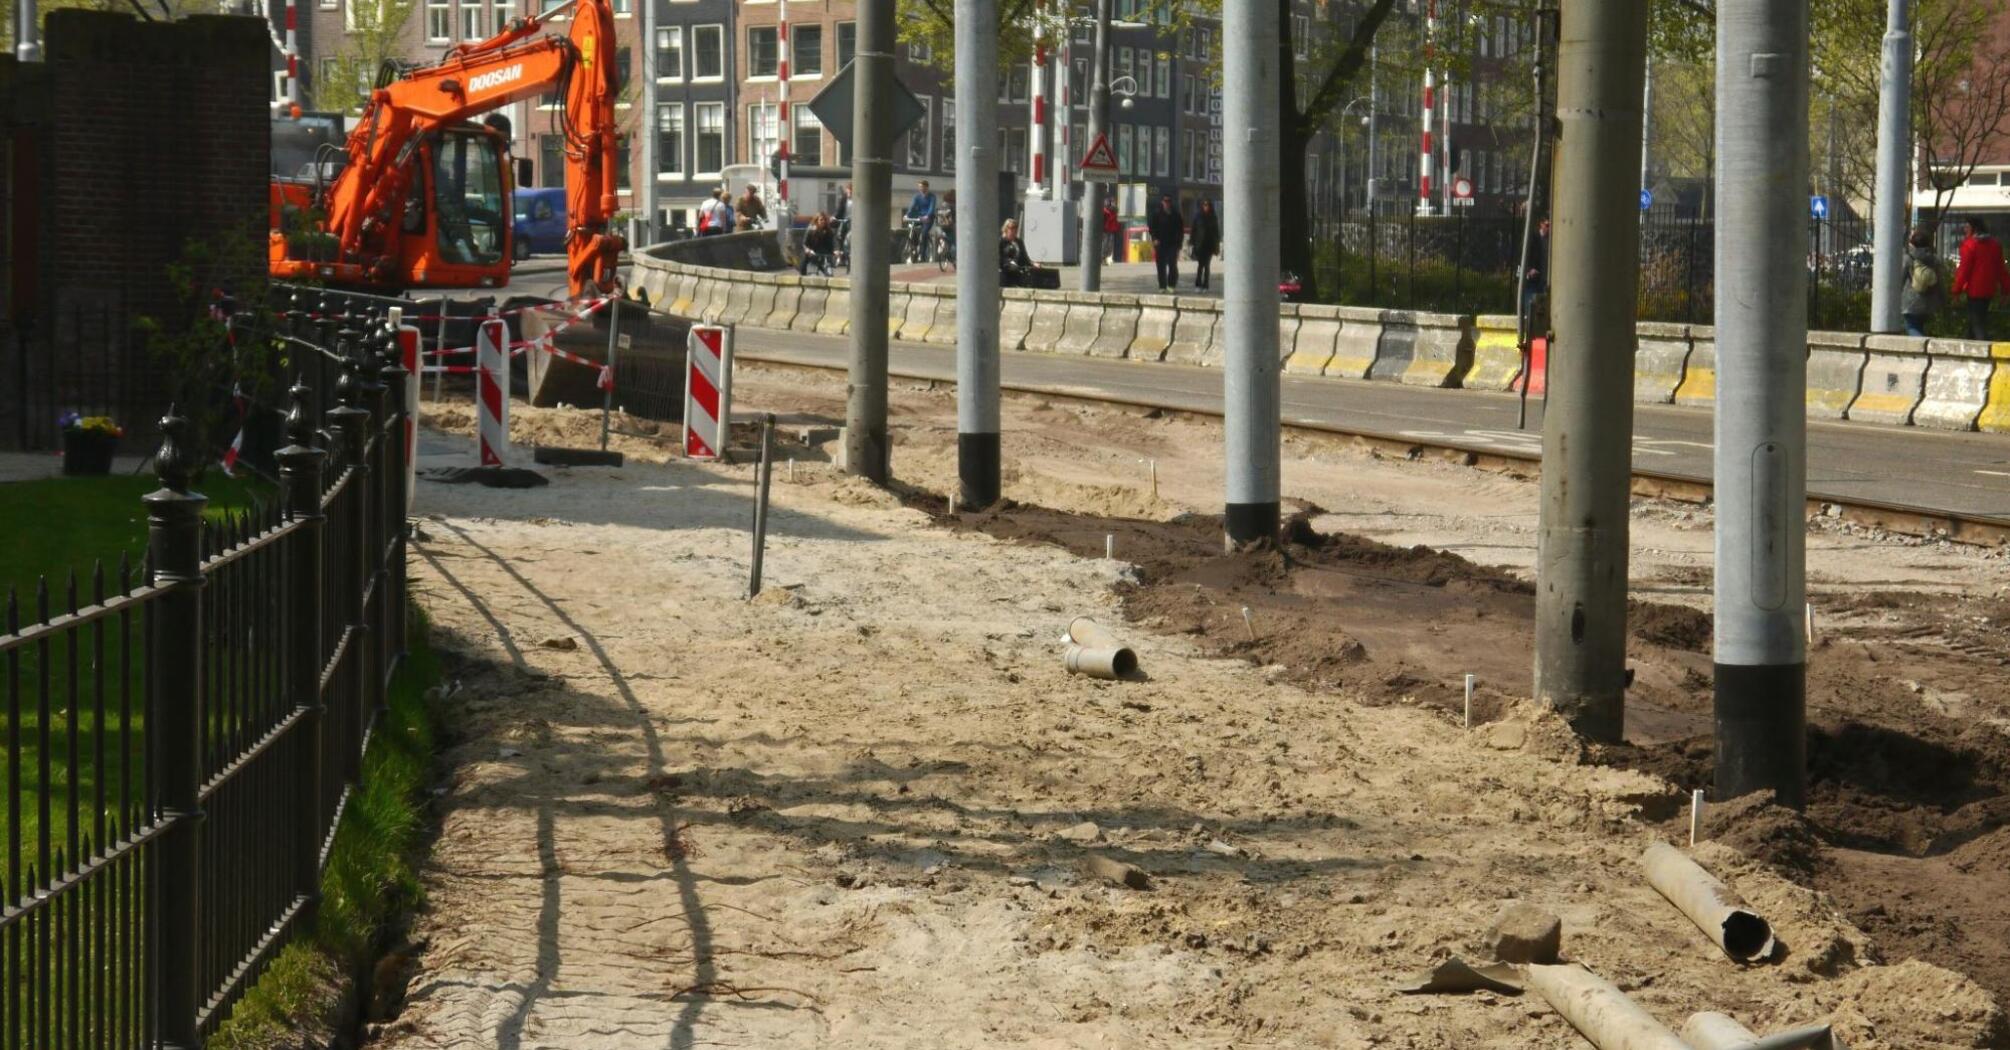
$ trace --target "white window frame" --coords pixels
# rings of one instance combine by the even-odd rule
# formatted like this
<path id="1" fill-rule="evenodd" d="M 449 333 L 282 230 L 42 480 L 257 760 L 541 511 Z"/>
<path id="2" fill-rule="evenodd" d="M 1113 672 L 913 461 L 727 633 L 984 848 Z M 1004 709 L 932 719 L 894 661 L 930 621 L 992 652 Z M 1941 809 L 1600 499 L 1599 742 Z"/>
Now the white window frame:
<path id="1" fill-rule="evenodd" d="M 516 5 L 513 0 L 492 0 L 491 7 L 492 33 L 501 33 L 516 16 Z"/>
<path id="2" fill-rule="evenodd" d="M 486 38 L 482 31 L 482 17 L 487 6 L 486 2 L 473 2 L 465 0 L 459 6 L 457 24 L 460 39 L 464 41 L 478 41 Z"/>
<path id="3" fill-rule="evenodd" d="M 1173 80 L 1171 62 L 1169 57 L 1155 58 L 1156 76 L 1156 96 L 1161 99 L 1170 99 L 1172 95 L 1172 84 Z"/>
<path id="4" fill-rule="evenodd" d="M 699 158 L 702 154 L 702 137 L 705 133 L 702 117 L 706 114 L 716 114 L 718 119 L 717 130 L 720 146 L 720 168 L 711 170 L 693 170 L 692 178 L 702 179 L 719 177 L 731 155 L 730 144 L 727 138 L 726 101 L 692 103 L 691 121 L 689 125 L 691 137 L 691 166 L 695 169 L 699 166 Z"/>
<path id="5" fill-rule="evenodd" d="M 775 24 L 751 25 L 746 27 L 746 74 L 743 79 L 749 83 L 775 83 L 778 79 L 780 56 L 780 43 L 779 26 Z M 754 35 L 763 32 L 772 34 L 776 40 L 775 57 L 775 72 L 760 74 L 754 72 L 756 64 L 756 54 L 754 44 Z"/>
<path id="6" fill-rule="evenodd" d="M 748 163 L 757 164 L 765 168 L 773 155 L 777 152 L 779 141 L 779 113 L 777 104 L 772 101 L 757 101 L 746 105 L 746 129 L 749 152 Z M 763 136 L 764 128 L 767 134 Z"/>
<path id="7" fill-rule="evenodd" d="M 655 58 L 652 62 L 658 84 L 672 84 L 684 82 L 688 78 L 690 65 L 685 47 L 685 27 L 681 25 L 657 26 L 652 56 L 661 56 L 666 51 L 674 52 L 677 57 L 677 72 L 673 75 L 663 75 L 661 57 Z M 676 46 L 669 48 L 659 46 L 664 39 L 674 41 Z"/>
<path id="8" fill-rule="evenodd" d="M 610 0 L 610 6 L 614 18 L 619 19 L 633 18 L 634 0 Z"/>
<path id="9" fill-rule="evenodd" d="M 452 42 L 452 34 L 456 25 L 451 0 L 427 0 L 425 7 L 426 23 L 425 27 L 426 39 L 429 44 L 446 44 Z M 436 25 L 441 31 L 435 32 Z M 440 21 L 436 23 L 436 16 Z"/>
<path id="10" fill-rule="evenodd" d="M 791 162 L 808 165 L 820 165 L 823 138 L 821 122 L 806 104 L 797 103 L 791 106 L 791 118 L 795 124 L 791 134 Z M 815 129 L 815 148 L 808 151 L 801 151 L 801 134 L 807 129 Z"/>
<path id="11" fill-rule="evenodd" d="M 829 67 L 824 52 L 825 25 L 817 22 L 792 23 L 790 32 L 789 51 L 791 70 L 791 80 L 818 80 L 823 78 L 825 69 Z M 811 73 L 800 68 L 803 49 L 798 46 L 800 34 L 806 30 L 815 30 L 818 34 L 818 46 L 814 49 L 817 57 L 818 69 Z"/>
<path id="12" fill-rule="evenodd" d="M 659 103 L 656 125 L 652 130 L 656 137 L 657 181 L 685 181 L 690 177 L 692 139 L 690 126 L 686 118 L 686 107 L 683 101 Z M 662 169 L 663 155 L 662 144 L 664 115 L 675 113 L 676 130 L 679 137 L 679 154 L 676 158 L 676 171 L 666 171 Z"/>
<path id="13" fill-rule="evenodd" d="M 1170 129 L 1164 126 L 1159 126 L 1154 129 L 1153 168 L 1155 177 L 1163 178 L 1171 176 L 1170 151 Z"/>
<path id="14" fill-rule="evenodd" d="M 687 52 L 688 78 L 690 83 L 721 83 L 725 81 L 726 50 L 727 42 L 724 23 L 708 23 L 691 26 L 688 40 L 689 48 Z M 715 75 L 700 75 L 698 71 L 699 60 L 702 54 L 700 39 L 708 31 L 714 33 L 718 42 L 718 64 L 719 72 Z"/>

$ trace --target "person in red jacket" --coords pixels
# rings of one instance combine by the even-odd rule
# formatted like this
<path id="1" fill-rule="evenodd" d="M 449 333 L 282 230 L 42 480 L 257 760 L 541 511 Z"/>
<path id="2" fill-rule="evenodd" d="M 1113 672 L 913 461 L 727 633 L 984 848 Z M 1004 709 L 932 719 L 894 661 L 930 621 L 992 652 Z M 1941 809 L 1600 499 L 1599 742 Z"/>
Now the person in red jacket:
<path id="1" fill-rule="evenodd" d="M 1114 202 L 1106 199 L 1102 207 L 1102 229 L 1107 249 L 1106 255 L 1109 262 L 1116 263 L 1121 259 L 1123 248 L 1121 234 L 1122 229 Z"/>
<path id="2" fill-rule="evenodd" d="M 1966 219 L 1968 234 L 1959 248 L 1958 262 L 1951 290 L 1958 295 L 1966 295 L 1969 324 L 1969 338 L 1978 340 L 1988 338 L 1988 312 L 1993 298 L 2010 292 L 2010 268 L 2006 268 L 2004 254 L 2000 244 L 1988 234 L 1984 221 L 1979 216 Z"/>

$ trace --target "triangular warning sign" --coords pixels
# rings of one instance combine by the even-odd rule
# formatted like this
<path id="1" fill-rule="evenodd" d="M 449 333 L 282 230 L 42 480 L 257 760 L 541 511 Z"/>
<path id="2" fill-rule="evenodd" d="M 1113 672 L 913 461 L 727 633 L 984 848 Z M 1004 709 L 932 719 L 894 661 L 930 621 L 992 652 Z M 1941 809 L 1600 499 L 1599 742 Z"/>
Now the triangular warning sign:
<path id="1" fill-rule="evenodd" d="M 1115 182 L 1119 173 L 1116 157 L 1105 134 L 1098 134 L 1089 147 L 1079 167 L 1082 177 L 1089 180 Z"/>

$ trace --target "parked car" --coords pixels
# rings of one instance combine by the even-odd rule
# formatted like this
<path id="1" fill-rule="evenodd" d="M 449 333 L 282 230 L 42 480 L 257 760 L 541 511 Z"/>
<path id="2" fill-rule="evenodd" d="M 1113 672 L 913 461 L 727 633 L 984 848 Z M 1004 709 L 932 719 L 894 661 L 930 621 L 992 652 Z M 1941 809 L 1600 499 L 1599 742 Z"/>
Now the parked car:
<path id="1" fill-rule="evenodd" d="M 535 254 L 563 253 L 567 227 L 565 192 L 564 188 L 518 188 L 515 193 L 514 247 L 515 257 L 520 260 Z"/>

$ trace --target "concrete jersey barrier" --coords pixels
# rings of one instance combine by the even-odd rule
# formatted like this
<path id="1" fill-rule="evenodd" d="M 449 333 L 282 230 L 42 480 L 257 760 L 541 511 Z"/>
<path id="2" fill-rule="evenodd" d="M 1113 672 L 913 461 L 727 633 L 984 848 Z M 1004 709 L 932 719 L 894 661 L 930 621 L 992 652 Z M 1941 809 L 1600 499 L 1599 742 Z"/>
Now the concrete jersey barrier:
<path id="1" fill-rule="evenodd" d="M 1138 297 L 1140 306 L 1136 335 L 1126 355 L 1133 360 L 1158 361 L 1164 358 L 1172 342 L 1178 317 L 1177 301 L 1173 296 L 1148 295 Z"/>
<path id="2" fill-rule="evenodd" d="M 1716 392 L 1716 346 L 1713 328 L 1708 326 L 1690 326 L 1691 347 L 1681 383 L 1675 391 L 1675 404 L 1690 406 L 1714 406 Z"/>
<path id="3" fill-rule="evenodd" d="M 1287 345 L 1283 368 L 1285 372 L 1295 374 L 1322 375 L 1335 353 L 1335 345 L 1342 327 L 1339 307 L 1313 304 L 1302 304 L 1297 307 L 1299 322 L 1293 343 Z"/>
<path id="4" fill-rule="evenodd" d="M 1807 410 L 1809 417 L 2010 433 L 2010 356 L 2010 344 L 1810 331 L 1807 346 Z M 1284 372 L 1487 390 L 1511 390 L 1521 368 L 1512 315 L 1463 316 L 1316 304 L 1284 304 L 1279 317 L 1280 358 Z M 1220 299 L 1001 289 L 1000 347 L 1218 367 L 1223 363 Z M 793 273 L 700 265 L 641 254 L 630 280 L 661 311 L 715 322 L 844 336 L 849 330 L 851 284 L 847 278 L 799 277 Z M 1637 325 L 1635 396 L 1637 401 L 1709 406 L 1716 400 L 1715 330 L 1705 326 L 1642 322 Z M 888 328 L 894 338 L 947 346 L 957 344 L 957 302 L 953 285 L 922 283 L 897 286 L 890 293 Z M 744 260 L 776 251 L 771 236 L 727 254 Z"/>
<path id="5" fill-rule="evenodd" d="M 1220 365 L 1221 353 L 1216 343 L 1216 334 L 1221 316 L 1220 302 L 1214 299 L 1180 296 L 1177 300 L 1179 312 L 1172 341 L 1165 354 L 1165 360 L 1188 365 Z"/>
<path id="6" fill-rule="evenodd" d="M 1692 349 L 1691 331 L 1689 325 L 1657 322 L 1639 322 L 1636 326 L 1637 339 L 1635 353 L 1634 401 L 1641 403 L 1672 403 L 1684 381 Z"/>
<path id="7" fill-rule="evenodd" d="M 1926 354 L 1926 339 L 1892 335 L 1871 335 L 1866 340 L 1867 358 L 1859 392 L 1846 413 L 1846 419 L 1900 425 L 1910 424 L 1914 410 L 1924 396 L 1924 379 L 1930 360 Z"/>
<path id="8" fill-rule="evenodd" d="M 1521 370 L 1521 353 L 1517 340 L 1519 319 L 1512 315 L 1481 315 L 1474 318 L 1475 333 L 1472 364 L 1461 385 L 1467 389 L 1506 391 L 1511 389 Z"/>
<path id="9" fill-rule="evenodd" d="M 1368 378 L 1378 358 L 1383 331 L 1383 311 L 1373 307 L 1343 306 L 1336 308 L 1341 324 L 1340 332 L 1336 338 L 1333 356 L 1326 366 L 1324 375 L 1362 380 Z"/>
<path id="10" fill-rule="evenodd" d="M 1921 403 L 1914 410 L 1913 423 L 1919 426 L 1961 431 L 1973 430 L 1981 413 L 1987 405 L 1995 363 L 1991 355 L 1991 344 L 1986 341 L 1928 339 L 1929 364 L 1924 379 Z"/>
<path id="11" fill-rule="evenodd" d="M 1808 354 L 1806 366 L 1806 413 L 1809 418 L 1842 419 L 1860 391 L 1866 360 L 1863 334 L 1810 331 L 1808 335 Z"/>

